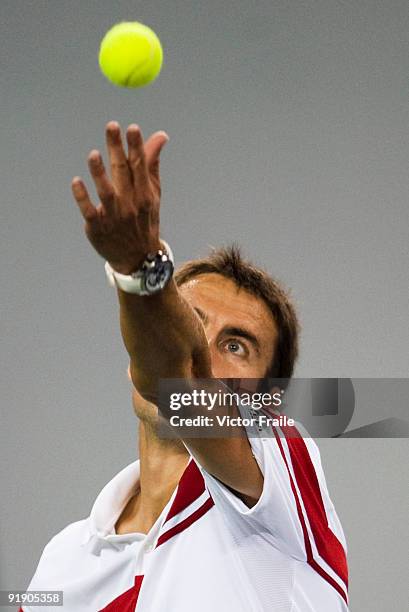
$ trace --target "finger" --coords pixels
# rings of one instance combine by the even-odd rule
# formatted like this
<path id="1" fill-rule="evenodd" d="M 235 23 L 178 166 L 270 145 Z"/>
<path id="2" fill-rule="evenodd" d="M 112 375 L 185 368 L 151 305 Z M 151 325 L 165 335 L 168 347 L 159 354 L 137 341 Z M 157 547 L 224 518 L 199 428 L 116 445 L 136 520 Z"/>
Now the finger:
<path id="1" fill-rule="evenodd" d="M 159 179 L 159 159 L 161 151 L 165 144 L 169 141 L 169 137 L 166 132 L 160 131 L 155 133 L 146 141 L 144 146 L 145 152 L 146 161 L 149 172 Z"/>
<path id="2" fill-rule="evenodd" d="M 148 181 L 148 171 L 146 161 L 142 134 L 139 126 L 135 124 L 131 124 L 128 128 L 126 134 L 128 146 L 128 158 L 129 164 L 132 174 L 135 187 L 141 186 L 145 186 Z"/>
<path id="3" fill-rule="evenodd" d="M 133 184 L 132 175 L 123 145 L 121 135 L 120 127 L 117 122 L 111 121 L 106 125 L 106 139 L 111 171 L 112 182 L 115 189 L 118 194 L 123 196 L 130 195 L 133 190 Z"/>
<path id="4" fill-rule="evenodd" d="M 89 196 L 88 192 L 84 183 L 80 177 L 74 177 L 71 184 L 71 187 L 74 198 L 76 201 L 84 219 L 89 222 L 97 217 L 97 213 L 96 209 L 92 203 Z"/>
<path id="5" fill-rule="evenodd" d="M 98 195 L 106 212 L 109 214 L 114 212 L 115 196 L 114 189 L 106 173 L 105 167 L 99 151 L 93 149 L 88 157 L 88 164 L 90 172 L 95 184 Z"/>

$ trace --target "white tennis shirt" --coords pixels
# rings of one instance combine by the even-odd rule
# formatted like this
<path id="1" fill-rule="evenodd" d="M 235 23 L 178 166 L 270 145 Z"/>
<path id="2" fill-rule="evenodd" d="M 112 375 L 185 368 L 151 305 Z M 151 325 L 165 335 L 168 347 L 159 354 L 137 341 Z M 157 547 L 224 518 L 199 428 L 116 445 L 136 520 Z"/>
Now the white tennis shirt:
<path id="1" fill-rule="evenodd" d="M 257 504 L 250 509 L 230 490 L 207 472 L 191 457 L 173 495 L 149 533 L 115 534 L 115 524 L 130 497 L 139 489 L 139 461 L 130 464 L 117 474 L 98 495 L 88 518 L 72 523 L 51 539 L 44 550 L 28 590 L 63 590 L 64 607 L 23 606 L 24 612 L 101 612 L 347 612 L 347 569 L 344 534 L 328 493 L 317 447 L 311 438 L 298 437 L 296 428 L 274 429 L 275 436 L 250 438 L 253 453 L 264 476 L 263 492 Z"/>

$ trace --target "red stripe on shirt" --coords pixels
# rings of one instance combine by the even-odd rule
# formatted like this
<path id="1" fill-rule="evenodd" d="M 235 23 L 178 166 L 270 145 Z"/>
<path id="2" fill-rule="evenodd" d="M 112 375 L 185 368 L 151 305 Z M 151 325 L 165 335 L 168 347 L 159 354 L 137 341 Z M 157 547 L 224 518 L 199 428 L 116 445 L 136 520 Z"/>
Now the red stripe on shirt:
<path id="1" fill-rule="evenodd" d="M 165 520 L 165 522 L 178 514 L 200 497 L 205 490 L 205 484 L 204 479 L 195 461 L 191 460 L 185 470 L 179 482 L 177 492 L 174 500 Z"/>
<path id="2" fill-rule="evenodd" d="M 301 453 L 291 455 L 292 463 L 297 482 L 308 517 L 313 535 L 315 540 L 315 535 L 312 523 L 319 515 L 322 521 L 322 515 L 315 512 L 310 517 L 309 509 L 311 513 L 311 504 L 317 504 L 317 497 L 322 501 L 317 478 L 307 449 L 305 445 L 304 440 L 300 437 L 293 440 L 301 440 L 306 450 Z M 294 482 L 280 438 L 275 428 L 273 428 L 274 432 L 282 457 L 287 469 L 293 494 L 296 502 L 297 511 L 302 529 L 308 564 L 338 592 L 348 604 L 348 599 L 346 591 L 320 566 L 313 557 L 312 549 L 301 505 Z M 341 569 L 342 573 L 346 580 L 336 571 L 337 574 L 347 586 L 347 578 L 346 559 L 345 552 L 342 546 L 328 526 L 324 508 L 325 528 L 325 536 L 333 543 L 333 537 L 337 541 L 342 550 L 340 554 L 341 559 L 337 560 L 332 557 L 329 558 L 327 554 L 329 551 L 333 556 L 336 550 L 340 550 L 338 546 L 327 546 L 321 551 L 316 540 L 317 549 L 320 555 L 331 568 L 335 570 L 333 565 Z M 300 461 L 301 455 L 307 466 L 311 465 L 315 477 L 312 481 L 318 487 L 318 491 L 308 482 L 304 483 L 302 479 L 309 478 L 310 466 L 306 472 L 295 468 L 295 462 Z M 319 526 L 321 541 L 324 536 L 324 529 L 322 524 L 315 526 L 317 531 Z M 312 499 L 306 501 L 304 494 L 312 495 Z M 287 445 L 290 441 L 286 437 Z M 306 452 L 308 459 L 304 456 Z M 294 436 L 294 431 L 290 433 Z"/>
<path id="3" fill-rule="evenodd" d="M 341 543 L 329 527 L 325 509 L 315 469 L 304 440 L 295 427 L 284 426 L 282 429 L 285 434 L 295 478 L 300 492 L 319 554 L 348 587 L 348 571 L 345 551 Z"/>
<path id="4" fill-rule="evenodd" d="M 209 497 L 198 509 L 185 519 L 161 535 L 158 540 L 156 546 L 157 547 L 165 542 L 175 535 L 183 531 L 209 511 L 214 504 L 213 498 Z"/>
<path id="5" fill-rule="evenodd" d="M 143 579 L 143 574 L 135 576 L 134 586 L 130 589 L 120 595 L 106 606 L 99 612 L 134 612 L 136 607 Z"/>

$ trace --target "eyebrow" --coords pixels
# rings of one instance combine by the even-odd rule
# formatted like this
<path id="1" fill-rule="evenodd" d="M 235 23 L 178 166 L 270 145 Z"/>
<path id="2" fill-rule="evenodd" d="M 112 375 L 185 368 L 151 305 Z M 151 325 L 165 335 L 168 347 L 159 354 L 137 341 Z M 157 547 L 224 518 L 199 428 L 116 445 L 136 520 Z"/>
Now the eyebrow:
<path id="1" fill-rule="evenodd" d="M 222 334 L 226 335 L 230 335 L 243 338 L 248 340 L 254 347 L 257 353 L 260 353 L 260 344 L 258 339 L 255 335 L 244 328 L 236 326 L 229 326 L 222 329 Z M 200 308 L 194 307 L 194 309 L 197 313 L 205 325 L 208 321 L 208 316 Z"/>

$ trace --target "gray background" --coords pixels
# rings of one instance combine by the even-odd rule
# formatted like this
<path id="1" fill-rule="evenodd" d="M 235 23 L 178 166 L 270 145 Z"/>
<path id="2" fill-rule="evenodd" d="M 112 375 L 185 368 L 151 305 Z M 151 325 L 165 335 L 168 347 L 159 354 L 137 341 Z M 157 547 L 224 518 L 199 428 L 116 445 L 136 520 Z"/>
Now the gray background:
<path id="1" fill-rule="evenodd" d="M 46 541 L 68 523 L 86 516 L 99 489 L 122 467 L 136 457 L 136 427 L 126 373 L 127 359 L 119 337 L 115 294 L 106 285 L 102 261 L 93 253 L 83 234 L 82 221 L 70 194 L 70 178 L 79 173 L 90 183 L 85 161 L 90 149 L 104 147 L 104 125 L 108 119 L 140 123 L 145 136 L 157 129 L 167 129 L 171 139 L 163 154 L 162 234 L 173 246 L 178 262 L 206 253 L 208 246 L 238 240 L 247 254 L 291 287 L 302 319 L 303 333 L 298 376 L 404 377 L 408 375 L 408 70 L 409 5 L 406 0 L 212 1 L 39 1 L 1 0 L 1 33 L 1 306 L 1 588 L 26 588 Z M 407 609 L 407 440 L 319 440 L 329 487 L 348 537 L 351 578 L 351 610 L 370 612 Z M 154 28 L 163 42 L 166 63 L 158 81 L 141 91 L 118 90 L 105 81 L 97 69 L 98 42 L 113 22 L 138 19 Z"/>

